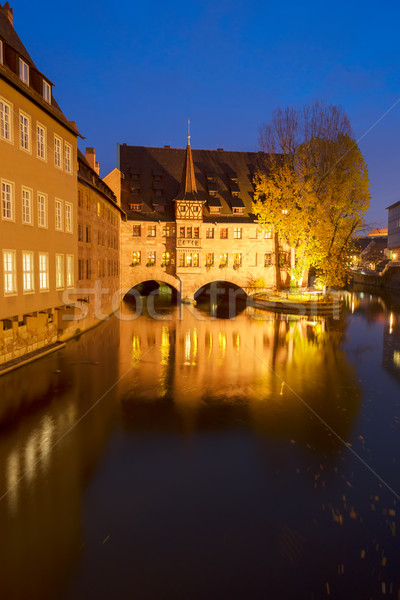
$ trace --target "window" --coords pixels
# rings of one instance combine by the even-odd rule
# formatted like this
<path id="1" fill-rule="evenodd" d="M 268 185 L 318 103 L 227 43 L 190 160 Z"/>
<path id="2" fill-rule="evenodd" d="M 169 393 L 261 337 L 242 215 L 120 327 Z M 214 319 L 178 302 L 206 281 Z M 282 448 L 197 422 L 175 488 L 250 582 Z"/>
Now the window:
<path id="1" fill-rule="evenodd" d="M 213 190 L 214 191 L 210 191 L 209 193 L 210 197 L 216 198 L 215 197 L 217 196 L 217 192 Z"/>
<path id="2" fill-rule="evenodd" d="M 84 208 L 83 207 L 83 192 L 80 190 L 78 190 L 78 207 Z"/>
<path id="3" fill-rule="evenodd" d="M 47 198 L 44 194 L 38 193 L 37 199 L 38 211 L 38 226 L 41 227 L 46 228 L 47 226 Z"/>
<path id="4" fill-rule="evenodd" d="M 192 265 L 192 254 L 190 253 L 186 253 L 185 264 L 186 267 L 191 267 Z"/>
<path id="5" fill-rule="evenodd" d="M 63 230 L 63 210 L 62 201 L 60 200 L 55 200 L 55 229 L 61 231 Z"/>
<path id="6" fill-rule="evenodd" d="M 49 262 L 48 253 L 39 253 L 39 284 L 40 290 L 48 290 L 49 288 L 48 266 Z"/>
<path id="7" fill-rule="evenodd" d="M 228 228 L 221 228 L 220 231 L 220 239 L 227 239 L 228 237 Z"/>
<path id="8" fill-rule="evenodd" d="M 270 253 L 265 253 L 264 256 L 264 266 L 267 267 L 272 265 L 272 254 Z"/>
<path id="9" fill-rule="evenodd" d="M 44 79 L 43 81 L 43 88 L 42 86 L 43 97 L 47 103 L 51 104 L 51 87 Z"/>
<path id="10" fill-rule="evenodd" d="M 143 204 L 137 203 L 131 203 L 130 205 L 129 203 L 130 210 L 139 211 L 141 211 L 142 205 Z"/>
<path id="11" fill-rule="evenodd" d="M 38 158 L 45 160 L 46 158 L 46 130 L 42 125 L 38 124 L 37 125 L 37 154 Z"/>
<path id="12" fill-rule="evenodd" d="M 86 243 L 90 243 L 91 241 L 91 230 L 90 226 L 86 226 L 85 235 L 85 241 Z"/>
<path id="13" fill-rule="evenodd" d="M 206 238 L 209 239 L 213 239 L 214 237 L 214 228 L 207 228 L 206 231 Z"/>
<path id="14" fill-rule="evenodd" d="M 234 266 L 238 267 L 242 266 L 242 254 L 240 253 L 235 253 L 234 256 Z"/>
<path id="15" fill-rule="evenodd" d="M 74 283 L 74 256 L 72 255 L 66 255 L 66 286 L 69 288 L 73 287 Z"/>
<path id="16" fill-rule="evenodd" d="M 22 187 L 22 222 L 26 224 L 32 224 L 32 194 L 31 190 Z"/>
<path id="17" fill-rule="evenodd" d="M 80 281 L 84 279 L 85 279 L 85 261 L 82 259 L 78 259 L 78 280 Z"/>
<path id="18" fill-rule="evenodd" d="M 3 43 L 1 39 L 0 42 L 0 64 L 3 64 Z"/>
<path id="19" fill-rule="evenodd" d="M 33 268 L 34 270 L 33 256 L 34 258 L 33 252 L 23 252 L 22 255 L 23 279 L 23 292 L 32 292 L 34 289 L 34 273 Z"/>
<path id="20" fill-rule="evenodd" d="M 170 264 L 170 253 L 168 252 L 163 252 L 162 255 L 162 265 L 160 266 L 169 266 Z"/>
<path id="21" fill-rule="evenodd" d="M 141 225 L 133 225 L 133 230 L 132 232 L 134 237 L 140 237 L 141 235 Z"/>
<path id="22" fill-rule="evenodd" d="M 19 76 L 21 80 L 22 81 L 26 84 L 29 85 L 29 67 L 27 63 L 19 57 Z"/>
<path id="23" fill-rule="evenodd" d="M 162 232 L 163 237 L 169 237 L 170 235 L 170 227 L 168 226 L 164 226 Z"/>
<path id="24" fill-rule="evenodd" d="M 30 150 L 30 118 L 26 115 L 20 112 L 20 148 L 29 152 Z"/>
<path id="25" fill-rule="evenodd" d="M 163 190 L 161 189 L 156 189 L 155 192 L 155 196 L 157 197 L 161 197 L 163 194 Z"/>
<path id="26" fill-rule="evenodd" d="M 213 253 L 209 253 L 207 254 L 206 255 L 206 267 L 210 267 L 214 265 L 214 255 Z"/>
<path id="27" fill-rule="evenodd" d="M 11 115 L 12 113 L 11 106 L 5 102 L 0 98 L 0 137 L 5 140 L 11 141 Z"/>
<path id="28" fill-rule="evenodd" d="M 140 194 L 140 188 L 133 188 L 132 186 L 131 190 L 131 194 L 137 196 L 141 195 Z"/>
<path id="29" fill-rule="evenodd" d="M 289 254 L 288 252 L 280 252 L 279 255 L 279 267 L 283 268 L 287 268 L 290 265 Z"/>
<path id="30" fill-rule="evenodd" d="M 264 238 L 267 239 L 272 239 L 272 230 L 266 230 L 264 234 Z"/>
<path id="31" fill-rule="evenodd" d="M 4 283 L 4 294 L 14 294 L 17 292 L 16 277 L 16 250 L 3 250 L 3 261 Z"/>
<path id="32" fill-rule="evenodd" d="M 184 253 L 180 253 L 178 259 L 178 266 L 180 267 L 184 267 L 185 265 L 185 255 Z"/>
<path id="33" fill-rule="evenodd" d="M 14 220 L 14 203 L 13 184 L 9 182 L 3 181 L 1 185 L 2 191 L 2 218 L 6 220 Z"/>
<path id="34" fill-rule="evenodd" d="M 72 146 L 66 143 L 64 145 L 64 168 L 67 173 L 71 173 L 72 171 L 72 166 L 71 168 L 72 160 Z"/>
<path id="35" fill-rule="evenodd" d="M 199 255 L 198 253 L 194 253 L 193 256 L 193 265 L 194 267 L 198 267 L 199 265 Z"/>
<path id="36" fill-rule="evenodd" d="M 147 237 L 155 237 L 156 235 L 156 226 L 154 225 L 149 225 L 148 228 L 147 233 Z"/>
<path id="37" fill-rule="evenodd" d="M 62 254 L 57 254 L 55 255 L 56 263 L 56 289 L 62 289 L 64 286 L 64 255 Z"/>
<path id="38" fill-rule="evenodd" d="M 62 141 L 60 137 L 55 136 L 54 139 L 54 163 L 56 167 L 61 168 L 61 157 Z"/>
<path id="39" fill-rule="evenodd" d="M 73 230 L 72 225 L 73 206 L 69 203 L 65 203 L 65 231 L 68 233 L 72 233 Z"/>
<path id="40" fill-rule="evenodd" d="M 193 238 L 192 237 L 192 227 L 187 227 L 186 230 L 186 237 L 189 239 Z"/>
<path id="41" fill-rule="evenodd" d="M 193 237 L 196 239 L 200 238 L 199 237 L 199 227 L 194 227 L 193 230 Z"/>
<path id="42" fill-rule="evenodd" d="M 234 207 L 233 210 L 233 214 L 243 214 L 244 212 L 244 208 L 242 207 Z"/>
<path id="43" fill-rule="evenodd" d="M 242 228 L 234 228 L 234 239 L 242 239 Z"/>
<path id="44" fill-rule="evenodd" d="M 141 252 L 139 251 L 134 251 L 132 254 L 132 264 L 133 266 L 142 264 L 141 263 Z"/>
<path id="45" fill-rule="evenodd" d="M 185 227 L 180 227 L 179 230 L 179 237 L 181 238 L 185 238 Z"/>
<path id="46" fill-rule="evenodd" d="M 228 264 L 228 254 L 226 253 L 221 253 L 220 256 L 220 267 L 226 267 Z"/>
<path id="47" fill-rule="evenodd" d="M 148 252 L 147 263 L 146 267 L 147 266 L 154 266 L 156 263 L 156 252 L 154 251 L 150 251 L 152 252 Z"/>
<path id="48" fill-rule="evenodd" d="M 222 207 L 218 206 L 211 206 L 209 207 L 210 213 L 217 213 L 219 214 L 220 212 L 220 208 Z"/>

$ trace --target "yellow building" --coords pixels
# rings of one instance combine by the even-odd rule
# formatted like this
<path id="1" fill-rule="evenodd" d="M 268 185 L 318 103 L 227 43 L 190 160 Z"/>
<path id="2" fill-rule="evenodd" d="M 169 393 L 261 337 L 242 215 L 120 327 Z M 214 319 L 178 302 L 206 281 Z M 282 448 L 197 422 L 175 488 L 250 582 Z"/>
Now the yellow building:
<path id="1" fill-rule="evenodd" d="M 74 286 L 77 270 L 77 142 L 78 131 L 75 124 L 66 118 L 53 97 L 51 81 L 39 71 L 13 28 L 13 13 L 7 1 L 0 9 L 0 175 L 1 197 L 0 233 L 1 247 L 0 276 L 0 364 L 55 341 L 60 324 L 60 315 L 64 306 L 63 293 Z"/>

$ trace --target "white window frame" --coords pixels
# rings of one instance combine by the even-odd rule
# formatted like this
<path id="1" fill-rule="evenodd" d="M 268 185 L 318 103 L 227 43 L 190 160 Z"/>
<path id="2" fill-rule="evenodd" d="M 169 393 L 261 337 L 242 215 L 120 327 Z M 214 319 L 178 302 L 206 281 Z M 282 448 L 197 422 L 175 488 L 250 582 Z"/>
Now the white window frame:
<path id="1" fill-rule="evenodd" d="M 15 221 L 15 207 L 14 190 L 14 186 L 13 182 L 7 180 L 1 179 L 1 205 L 2 203 L 1 212 L 1 216 L 3 220 L 8 221 Z M 9 190 L 5 189 L 9 185 Z"/>
<path id="2" fill-rule="evenodd" d="M 65 202 L 65 232 L 69 233 L 73 233 L 73 206 L 70 202 Z"/>
<path id="3" fill-rule="evenodd" d="M 48 228 L 48 204 L 47 195 L 41 192 L 37 192 L 37 208 L 38 228 Z M 45 208 L 42 211 L 42 205 Z M 43 204 L 41 203 L 43 199 Z"/>
<path id="4" fill-rule="evenodd" d="M 13 105 L 7 101 L 2 97 L 0 97 L 0 139 L 1 139 L 10 143 L 13 143 L 12 136 L 12 127 L 13 121 L 12 117 L 13 113 Z"/>
<path id="5" fill-rule="evenodd" d="M 47 103 L 51 104 L 51 100 L 52 96 L 51 91 L 51 86 L 47 81 L 43 79 L 43 83 L 42 90 L 43 94 L 42 94 L 44 99 Z"/>
<path id="6" fill-rule="evenodd" d="M 31 152 L 31 121 L 30 116 L 20 110 L 19 117 L 19 130 L 20 148 L 26 152 Z"/>
<path id="7" fill-rule="evenodd" d="M 16 261 L 16 250 L 4 249 L 3 252 L 3 280 L 4 294 L 5 296 L 16 295 L 17 293 L 17 284 Z M 10 258 L 11 260 L 11 270 L 10 268 Z"/>
<path id="8" fill-rule="evenodd" d="M 47 147 L 47 132 L 46 127 L 39 122 L 37 122 L 36 132 L 37 142 L 36 146 L 37 156 L 40 159 L 46 161 L 47 157 L 46 149 Z"/>
<path id="9" fill-rule="evenodd" d="M 74 287 L 74 256 L 72 255 L 68 255 L 67 253 L 66 258 L 66 288 L 70 288 Z"/>
<path id="10" fill-rule="evenodd" d="M 66 173 L 72 174 L 72 146 L 66 142 L 64 142 L 64 168 Z"/>
<path id="11" fill-rule="evenodd" d="M 54 135 L 54 164 L 56 168 L 58 168 L 62 169 L 62 138 L 56 135 Z M 58 142 L 58 146 L 57 148 L 57 144 Z"/>
<path id="12" fill-rule="evenodd" d="M 22 251 L 22 263 L 23 285 L 23 293 L 25 294 L 34 292 L 34 252 L 30 251 Z"/>
<path id="13" fill-rule="evenodd" d="M 33 190 L 29 188 L 22 186 L 21 191 L 22 218 L 22 224 L 33 225 L 32 204 L 32 200 Z"/>
<path id="14" fill-rule="evenodd" d="M 41 292 L 47 292 L 49 289 L 49 254 L 45 252 L 39 252 L 39 288 Z"/>
<path id="15" fill-rule="evenodd" d="M 27 85 L 29 85 L 29 67 L 28 63 L 21 58 L 19 58 L 19 77 L 21 81 Z"/>
<path id="16" fill-rule="evenodd" d="M 56 198 L 55 201 L 55 229 L 58 231 L 63 231 L 64 229 L 63 216 L 63 201 L 60 199 Z"/>
<path id="17" fill-rule="evenodd" d="M 243 232 L 241 227 L 236 227 L 238 228 L 234 228 L 234 239 L 242 239 L 242 236 Z"/>
<path id="18" fill-rule="evenodd" d="M 64 254 L 55 254 L 55 265 L 56 275 L 55 273 L 56 288 L 57 290 L 61 289 L 64 289 Z"/>

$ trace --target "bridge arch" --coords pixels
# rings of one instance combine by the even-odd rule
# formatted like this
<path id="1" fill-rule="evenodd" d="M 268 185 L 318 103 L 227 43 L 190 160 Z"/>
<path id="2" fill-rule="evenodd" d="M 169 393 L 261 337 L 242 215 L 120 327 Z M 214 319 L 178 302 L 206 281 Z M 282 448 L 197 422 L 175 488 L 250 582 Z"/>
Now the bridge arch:
<path id="1" fill-rule="evenodd" d="M 167 284 L 175 290 L 179 294 L 181 289 L 179 280 L 175 277 L 168 274 L 163 271 L 159 273 L 155 270 L 150 273 L 142 274 L 144 273 L 135 273 L 127 275 L 122 278 L 122 287 L 126 294 L 130 290 L 140 284 L 150 281 L 154 281 Z"/>

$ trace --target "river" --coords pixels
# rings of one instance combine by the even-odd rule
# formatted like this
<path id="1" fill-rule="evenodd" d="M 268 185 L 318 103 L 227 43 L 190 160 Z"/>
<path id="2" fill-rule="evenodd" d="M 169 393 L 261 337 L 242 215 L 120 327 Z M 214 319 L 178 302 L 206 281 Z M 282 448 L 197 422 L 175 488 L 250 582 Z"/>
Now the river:
<path id="1" fill-rule="evenodd" d="M 9 600 L 147 599 L 298 598 L 400 598 L 399 540 L 400 478 L 400 298 L 378 297 L 359 290 L 347 295 L 345 312 L 341 320 L 283 315 L 244 309 L 232 319 L 211 316 L 206 307 L 173 306 L 164 298 L 137 318 L 133 306 L 125 305 L 121 314 L 71 342 L 63 350 L 0 378 L 0 597 Z"/>

